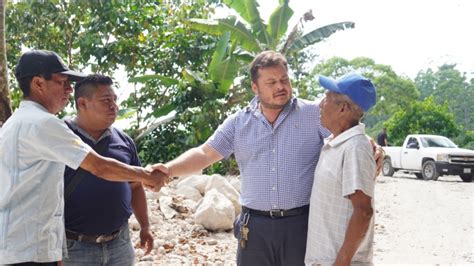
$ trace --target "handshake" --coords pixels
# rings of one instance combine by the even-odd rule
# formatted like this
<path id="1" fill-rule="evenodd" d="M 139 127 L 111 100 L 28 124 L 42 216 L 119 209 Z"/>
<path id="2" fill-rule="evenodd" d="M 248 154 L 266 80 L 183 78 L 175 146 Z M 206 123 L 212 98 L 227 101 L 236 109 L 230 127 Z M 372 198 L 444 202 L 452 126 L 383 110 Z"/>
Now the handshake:
<path id="1" fill-rule="evenodd" d="M 148 177 L 145 177 L 142 181 L 143 186 L 152 191 L 156 192 L 160 191 L 161 188 L 166 185 L 174 179 L 171 175 L 170 177 L 170 172 L 168 167 L 161 163 L 159 163 L 152 165 L 148 165 L 148 166 L 144 168 L 145 174 Z"/>

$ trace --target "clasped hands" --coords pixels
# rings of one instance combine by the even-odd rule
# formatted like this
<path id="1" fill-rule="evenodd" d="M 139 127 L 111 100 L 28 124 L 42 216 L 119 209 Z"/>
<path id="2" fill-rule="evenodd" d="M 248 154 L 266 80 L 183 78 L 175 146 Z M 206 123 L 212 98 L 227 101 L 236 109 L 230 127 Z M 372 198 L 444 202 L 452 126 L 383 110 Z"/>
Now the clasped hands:
<path id="1" fill-rule="evenodd" d="M 156 192 L 160 191 L 161 188 L 169 183 L 172 179 L 169 174 L 169 169 L 165 165 L 161 163 L 159 163 L 152 165 L 148 165 L 145 169 L 149 174 L 149 178 L 145 181 L 142 182 L 145 188 L 146 188 L 152 191 Z"/>

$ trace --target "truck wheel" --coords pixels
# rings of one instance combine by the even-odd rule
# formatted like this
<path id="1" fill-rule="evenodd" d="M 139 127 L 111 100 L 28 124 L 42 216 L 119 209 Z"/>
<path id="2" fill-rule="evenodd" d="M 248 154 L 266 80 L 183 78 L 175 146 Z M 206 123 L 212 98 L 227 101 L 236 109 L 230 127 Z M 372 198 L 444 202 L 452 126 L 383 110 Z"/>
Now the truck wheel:
<path id="1" fill-rule="evenodd" d="M 390 158 L 385 158 L 383 162 L 382 169 L 382 174 L 385 176 L 393 176 L 393 175 L 395 171 L 392 166 Z"/>
<path id="2" fill-rule="evenodd" d="M 463 182 L 472 182 L 473 176 L 474 175 L 466 174 L 461 174 L 460 176 Z"/>
<path id="3" fill-rule="evenodd" d="M 434 181 L 438 180 L 439 174 L 436 169 L 436 165 L 435 165 L 434 161 L 429 160 L 424 163 L 423 162 L 422 171 L 422 176 L 424 180 L 434 180 Z"/>
<path id="4" fill-rule="evenodd" d="M 422 173 L 414 173 L 414 175 L 415 175 L 417 179 L 423 179 L 423 177 Z"/>

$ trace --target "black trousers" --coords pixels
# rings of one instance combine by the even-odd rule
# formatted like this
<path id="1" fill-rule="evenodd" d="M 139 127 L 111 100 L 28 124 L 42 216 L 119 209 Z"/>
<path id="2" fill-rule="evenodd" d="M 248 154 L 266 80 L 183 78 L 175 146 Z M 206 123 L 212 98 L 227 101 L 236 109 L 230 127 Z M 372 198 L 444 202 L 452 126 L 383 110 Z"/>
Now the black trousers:
<path id="1" fill-rule="evenodd" d="M 234 223 L 234 235 L 238 240 L 237 261 L 237 265 L 242 266 L 285 266 L 289 265 L 293 266 L 304 265 L 304 258 L 306 249 L 306 245 L 308 226 L 308 214 L 304 214 L 300 215 L 282 218 L 274 218 L 256 215 L 250 215 L 247 226 L 249 230 L 245 248 L 241 248 L 240 243 L 241 234 L 240 233 L 240 224 L 245 214 L 241 213 Z"/>
<path id="2" fill-rule="evenodd" d="M 30 262 L 26 262 L 22 263 L 10 264 L 8 265 L 17 266 L 57 266 L 58 264 L 58 262 L 48 262 L 44 263 Z"/>

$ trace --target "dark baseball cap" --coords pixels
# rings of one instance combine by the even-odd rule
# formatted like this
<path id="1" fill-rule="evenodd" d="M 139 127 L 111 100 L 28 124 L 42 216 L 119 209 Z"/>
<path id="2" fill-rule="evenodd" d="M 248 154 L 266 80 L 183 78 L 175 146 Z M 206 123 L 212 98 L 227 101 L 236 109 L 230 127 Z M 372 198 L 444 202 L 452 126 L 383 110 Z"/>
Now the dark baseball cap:
<path id="1" fill-rule="evenodd" d="M 55 52 L 44 50 L 30 50 L 32 51 L 25 52 L 20 58 L 15 70 L 15 75 L 18 80 L 25 77 L 40 76 L 52 74 L 57 73 L 63 74 L 69 76 L 70 81 L 78 81 L 86 77 L 87 75 L 77 72 L 71 70 L 65 65 L 63 61 Z"/>

